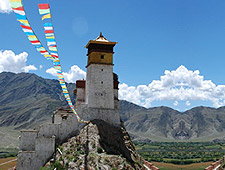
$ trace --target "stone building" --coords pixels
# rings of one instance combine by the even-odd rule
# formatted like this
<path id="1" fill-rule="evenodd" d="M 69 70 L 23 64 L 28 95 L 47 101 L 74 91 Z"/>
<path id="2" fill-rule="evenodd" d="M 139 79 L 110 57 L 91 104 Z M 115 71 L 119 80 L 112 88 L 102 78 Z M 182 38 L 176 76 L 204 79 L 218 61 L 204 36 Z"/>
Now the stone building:
<path id="1" fill-rule="evenodd" d="M 86 46 L 88 50 L 87 75 L 86 80 L 78 80 L 76 83 L 76 87 L 75 91 L 77 98 L 75 108 L 77 109 L 78 113 L 83 120 L 89 120 L 100 119 L 110 123 L 115 126 L 120 124 L 120 122 L 118 92 L 118 76 L 113 71 L 113 48 L 116 44 L 116 42 L 110 42 L 102 34 L 94 40 L 90 40 Z M 37 170 L 47 162 L 52 157 L 55 152 L 56 145 L 60 144 L 69 138 L 78 134 L 80 130 L 84 125 L 79 123 L 72 111 L 64 109 L 58 109 L 53 116 L 53 120 L 51 123 L 43 125 L 34 130 L 27 130 L 21 131 L 19 151 L 17 165 L 17 170 Z"/>
<path id="2" fill-rule="evenodd" d="M 87 67 L 87 73 L 86 80 L 76 80 L 76 88 L 75 92 L 77 97 L 75 106 L 78 112 L 82 119 L 86 120 L 101 119 L 115 125 L 120 123 L 119 107 L 118 92 L 118 77 L 113 71 L 113 53 L 114 55 L 113 48 L 117 42 L 112 42 L 108 40 L 100 33 L 99 37 L 94 40 L 90 40 L 86 46 L 88 50 L 87 56 L 88 56 L 87 64 L 86 69 Z"/>

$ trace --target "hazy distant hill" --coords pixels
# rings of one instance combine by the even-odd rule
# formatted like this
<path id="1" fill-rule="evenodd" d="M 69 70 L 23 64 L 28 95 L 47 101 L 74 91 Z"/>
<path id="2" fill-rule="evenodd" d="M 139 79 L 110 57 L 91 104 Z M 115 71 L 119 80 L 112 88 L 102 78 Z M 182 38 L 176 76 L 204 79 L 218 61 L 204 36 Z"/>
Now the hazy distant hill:
<path id="1" fill-rule="evenodd" d="M 41 78 L 34 74 L 25 73 L 21 73 L 17 74 L 6 72 L 2 72 L 4 73 L 0 73 L 0 126 L 14 126 L 18 129 L 25 128 L 31 128 L 46 120 L 50 120 L 51 116 L 53 112 L 56 108 L 61 106 L 66 105 L 63 95 L 61 91 L 60 86 L 57 80 L 45 79 Z M 75 88 L 75 84 L 68 84 L 68 88 L 71 94 L 73 89 Z M 73 102 L 74 100 L 74 95 L 71 95 Z"/>
<path id="2" fill-rule="evenodd" d="M 136 137 L 140 136 L 146 139 L 167 141 L 176 140 L 206 141 L 210 141 L 217 138 L 224 138 L 225 134 L 225 106 L 217 109 L 208 107 L 197 107 L 182 113 L 172 109 L 168 107 L 156 107 L 147 109 L 133 104 L 125 101 L 121 101 L 121 116 L 125 123 L 126 129 L 132 134 Z"/>
<path id="3" fill-rule="evenodd" d="M 202 140 L 206 141 L 215 139 L 216 138 L 223 138 L 225 135 L 225 107 L 217 108 L 219 109 L 204 107 L 197 107 L 182 113 L 167 107 L 156 107 L 147 109 L 125 101 L 120 101 L 121 117 L 129 133 L 136 139 L 146 140 L 146 139 L 163 141 L 180 140 Z M 0 128 L 0 135 L 6 134 L 6 127 L 10 127 L 10 130 L 15 129 L 32 128 L 46 121 L 51 121 L 51 116 L 53 112 L 57 107 L 66 106 L 66 103 L 57 80 L 45 79 L 34 74 L 24 73 L 15 74 L 13 73 L 4 72 L 0 74 Z M 68 87 L 74 104 L 74 96 L 72 92 L 75 88 L 75 84 L 69 83 Z"/>

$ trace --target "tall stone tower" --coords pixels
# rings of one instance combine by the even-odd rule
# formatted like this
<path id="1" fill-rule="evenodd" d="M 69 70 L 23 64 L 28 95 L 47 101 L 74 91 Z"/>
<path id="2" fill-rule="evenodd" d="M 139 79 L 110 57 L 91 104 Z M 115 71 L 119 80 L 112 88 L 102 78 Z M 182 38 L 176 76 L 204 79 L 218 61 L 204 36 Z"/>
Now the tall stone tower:
<path id="1" fill-rule="evenodd" d="M 87 120 L 100 119 L 104 120 L 113 124 L 119 124 L 120 122 L 119 110 L 118 89 L 118 77 L 113 71 L 113 55 L 114 53 L 113 48 L 118 42 L 112 42 L 108 40 L 101 34 L 94 40 L 90 40 L 86 46 L 88 50 L 87 55 L 88 57 L 86 69 L 87 68 L 86 82 L 85 80 L 79 80 L 75 83 L 77 87 L 75 91 L 77 96 L 76 103 L 76 108 L 83 119 Z"/>
<path id="2" fill-rule="evenodd" d="M 114 109 L 114 98 L 113 77 L 113 47 L 115 46 L 116 42 L 112 42 L 108 41 L 100 32 L 100 36 L 98 37 L 94 40 L 90 40 L 86 46 L 88 50 L 88 55 L 87 53 L 88 58 L 87 67 L 86 93 L 86 102 L 90 108 L 99 108 Z"/>

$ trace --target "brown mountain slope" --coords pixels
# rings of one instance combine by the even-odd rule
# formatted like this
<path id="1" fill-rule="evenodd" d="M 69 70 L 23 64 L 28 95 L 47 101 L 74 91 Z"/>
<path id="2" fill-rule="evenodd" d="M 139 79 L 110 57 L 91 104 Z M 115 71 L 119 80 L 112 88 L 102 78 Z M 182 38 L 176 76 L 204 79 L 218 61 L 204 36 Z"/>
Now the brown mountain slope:
<path id="1" fill-rule="evenodd" d="M 225 108 L 223 107 L 217 109 L 208 107 L 197 107 L 192 109 L 185 112 L 179 112 L 170 108 L 166 107 L 158 107 L 146 109 L 133 104 L 129 103 L 125 101 L 121 101 L 121 116 L 125 121 L 124 123 L 127 130 L 136 138 L 139 136 L 144 139 L 149 139 L 159 141 L 184 140 L 210 141 L 217 138 L 224 138 L 225 134 Z M 123 108 L 130 108 L 126 109 Z"/>

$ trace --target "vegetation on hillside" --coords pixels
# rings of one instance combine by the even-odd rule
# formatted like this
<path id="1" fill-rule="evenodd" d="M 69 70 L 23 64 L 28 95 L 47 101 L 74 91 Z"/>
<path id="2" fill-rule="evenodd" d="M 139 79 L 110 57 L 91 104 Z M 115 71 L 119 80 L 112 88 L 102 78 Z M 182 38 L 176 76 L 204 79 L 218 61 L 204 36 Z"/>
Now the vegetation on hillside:
<path id="1" fill-rule="evenodd" d="M 18 149 L 14 148 L 0 148 L 0 158 L 4 158 L 13 157 L 17 156 L 18 152 Z"/>

